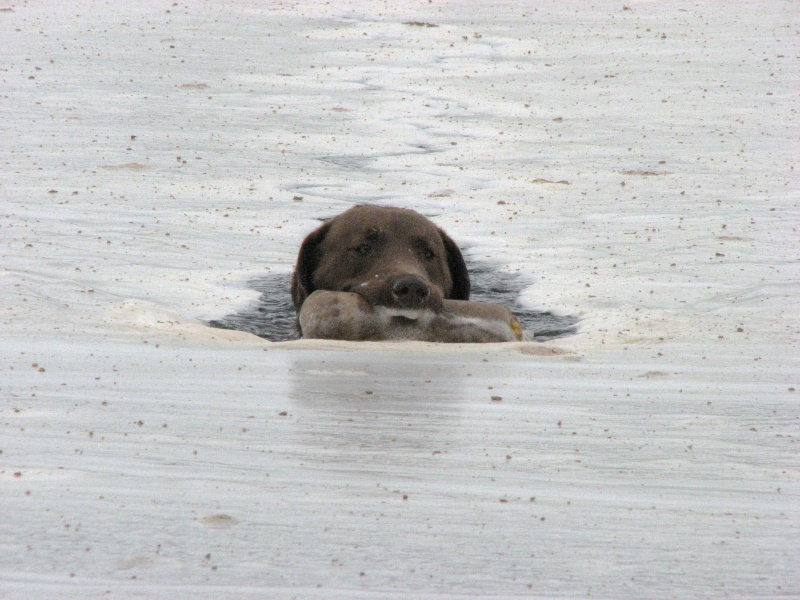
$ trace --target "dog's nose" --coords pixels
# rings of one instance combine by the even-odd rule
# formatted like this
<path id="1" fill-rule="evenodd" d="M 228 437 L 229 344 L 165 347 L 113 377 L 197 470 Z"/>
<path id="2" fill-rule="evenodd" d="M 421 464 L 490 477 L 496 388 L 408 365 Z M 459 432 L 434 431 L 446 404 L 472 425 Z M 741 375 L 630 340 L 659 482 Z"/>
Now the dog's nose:
<path id="1" fill-rule="evenodd" d="M 397 305 L 403 308 L 420 308 L 424 305 L 430 294 L 430 288 L 427 282 L 418 276 L 410 275 L 406 275 L 398 278 L 394 281 L 392 288 L 392 295 Z"/>

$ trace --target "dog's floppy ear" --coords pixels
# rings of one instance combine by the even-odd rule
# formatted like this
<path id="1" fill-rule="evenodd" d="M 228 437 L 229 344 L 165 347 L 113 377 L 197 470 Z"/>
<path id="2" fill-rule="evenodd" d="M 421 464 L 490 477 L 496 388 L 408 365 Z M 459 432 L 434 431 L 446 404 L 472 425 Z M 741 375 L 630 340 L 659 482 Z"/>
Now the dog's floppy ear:
<path id="1" fill-rule="evenodd" d="M 444 244 L 447 254 L 447 262 L 453 284 L 452 290 L 447 298 L 457 300 L 469 300 L 471 286 L 468 271 L 460 249 L 457 245 L 443 230 L 439 229 L 439 233 Z"/>
<path id="2" fill-rule="evenodd" d="M 308 235 L 304 240 L 300 248 L 291 286 L 291 294 L 295 310 L 298 311 L 305 300 L 314 290 L 312 279 L 313 273 L 316 268 L 318 260 L 318 247 L 330 228 L 330 223 L 326 223 Z"/>

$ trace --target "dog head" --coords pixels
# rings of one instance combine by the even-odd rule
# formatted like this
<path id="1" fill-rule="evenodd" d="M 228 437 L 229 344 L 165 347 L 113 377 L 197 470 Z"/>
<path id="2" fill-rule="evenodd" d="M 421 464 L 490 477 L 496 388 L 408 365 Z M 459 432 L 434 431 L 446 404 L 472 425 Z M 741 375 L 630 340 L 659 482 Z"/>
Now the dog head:
<path id="1" fill-rule="evenodd" d="M 411 310 L 424 309 L 439 310 L 443 299 L 469 300 L 470 280 L 461 251 L 448 235 L 425 217 L 414 211 L 400 208 L 361 205 L 352 208 L 332 219 L 307 236 L 301 246 L 293 278 L 291 292 L 295 308 L 298 312 L 306 297 L 316 290 L 351 292 L 361 295 L 372 305 Z"/>

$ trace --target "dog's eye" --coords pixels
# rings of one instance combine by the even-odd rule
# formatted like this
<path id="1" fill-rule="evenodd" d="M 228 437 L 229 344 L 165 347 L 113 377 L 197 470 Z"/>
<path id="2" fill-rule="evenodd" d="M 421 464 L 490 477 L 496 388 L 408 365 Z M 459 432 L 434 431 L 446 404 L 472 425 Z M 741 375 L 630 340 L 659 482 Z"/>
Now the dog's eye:
<path id="1" fill-rule="evenodd" d="M 430 260 L 436 257 L 436 253 L 431 250 L 432 249 L 427 248 L 423 249 L 422 254 L 425 259 Z"/>
<path id="2" fill-rule="evenodd" d="M 371 251 L 371 247 L 367 244 L 362 244 L 354 249 L 356 253 L 360 255 L 361 256 L 367 256 Z"/>

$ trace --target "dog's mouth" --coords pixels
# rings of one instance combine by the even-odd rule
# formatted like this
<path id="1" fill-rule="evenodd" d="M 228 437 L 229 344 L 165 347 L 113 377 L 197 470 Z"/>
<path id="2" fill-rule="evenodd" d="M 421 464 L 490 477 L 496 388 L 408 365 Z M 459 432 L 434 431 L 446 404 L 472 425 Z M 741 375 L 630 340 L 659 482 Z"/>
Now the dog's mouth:
<path id="1" fill-rule="evenodd" d="M 390 278 L 373 279 L 356 284 L 350 283 L 341 287 L 338 291 L 354 293 L 362 297 L 369 305 L 378 310 L 381 317 L 386 320 L 395 320 L 399 323 L 410 322 L 426 322 L 430 316 L 440 311 L 442 303 L 442 294 L 437 287 L 427 283 L 420 279 L 419 289 L 412 286 L 418 282 L 412 281 L 408 286 L 410 291 L 404 294 L 405 286 L 398 286 L 397 281 L 403 282 L 403 277 L 395 278 L 395 283 L 391 284 Z M 424 295 L 420 292 L 424 283 Z"/>
<path id="2" fill-rule="evenodd" d="M 414 326 L 425 327 L 435 317 L 436 313 L 429 309 L 412 309 L 380 306 L 374 307 L 376 313 L 380 318 L 399 326 Z"/>
<path id="3" fill-rule="evenodd" d="M 383 307 L 382 311 L 386 317 L 403 321 L 415 321 L 419 319 L 424 311 L 420 309 L 409 309 L 389 308 Z"/>

